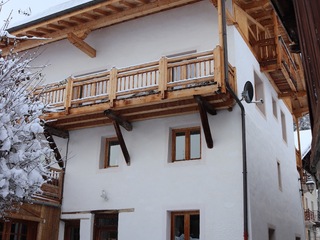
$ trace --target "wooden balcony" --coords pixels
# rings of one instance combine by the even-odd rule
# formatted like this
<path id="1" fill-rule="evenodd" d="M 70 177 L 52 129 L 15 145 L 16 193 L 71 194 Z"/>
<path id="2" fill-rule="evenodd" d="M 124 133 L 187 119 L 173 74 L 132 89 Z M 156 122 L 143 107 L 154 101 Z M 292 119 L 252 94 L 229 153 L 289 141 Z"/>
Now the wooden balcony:
<path id="1" fill-rule="evenodd" d="M 133 121 L 198 112 L 198 106 L 194 96 L 199 95 L 215 109 L 230 109 L 234 105 L 234 101 L 226 89 L 222 75 L 223 63 L 221 57 L 221 47 L 218 46 L 212 51 L 186 55 L 179 57 L 168 58 L 164 57 L 157 61 L 119 69 L 114 68 L 101 72 L 75 77 L 70 77 L 64 81 L 43 86 L 37 89 L 34 94 L 42 100 L 53 112 L 47 112 L 44 117 L 48 124 L 57 128 L 67 130 L 111 124 L 112 120 L 104 115 L 104 111 L 110 109 L 116 114 L 129 121 Z M 232 88 L 236 91 L 235 68 L 229 65 L 229 81 Z"/>
<path id="2" fill-rule="evenodd" d="M 314 223 L 316 220 L 314 211 L 312 211 L 309 209 L 305 209 L 304 211 L 305 221 L 307 224 L 310 223 Z"/>
<path id="3" fill-rule="evenodd" d="M 289 49 L 291 42 L 288 35 L 279 20 L 275 11 L 272 6 L 271 1 L 267 0 L 260 0 L 254 1 L 238 0 L 233 3 L 234 9 L 234 22 L 242 36 L 260 64 L 260 70 L 264 72 L 268 78 L 281 99 L 285 102 L 293 117 L 298 118 L 309 112 L 305 81 L 302 68 L 302 63 L 300 55 L 291 53 Z"/>
<path id="4" fill-rule="evenodd" d="M 62 194 L 64 175 L 64 171 L 60 169 L 51 168 L 50 171 L 47 182 L 43 184 L 41 188 L 42 192 L 42 194 L 38 194 L 34 196 L 34 199 L 41 202 L 49 202 L 57 204 L 61 204 L 62 198 Z"/>

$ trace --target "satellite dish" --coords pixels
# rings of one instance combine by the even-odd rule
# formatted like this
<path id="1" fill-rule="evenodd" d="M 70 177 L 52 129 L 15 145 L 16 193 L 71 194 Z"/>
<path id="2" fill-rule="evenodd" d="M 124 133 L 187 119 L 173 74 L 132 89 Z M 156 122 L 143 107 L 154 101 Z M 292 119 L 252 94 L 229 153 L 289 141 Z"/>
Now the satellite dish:
<path id="1" fill-rule="evenodd" d="M 244 99 L 247 103 L 251 103 L 253 99 L 254 90 L 253 87 L 252 83 L 249 81 L 247 81 L 244 86 L 244 88 L 242 93 L 242 97 L 241 101 L 242 100 Z"/>

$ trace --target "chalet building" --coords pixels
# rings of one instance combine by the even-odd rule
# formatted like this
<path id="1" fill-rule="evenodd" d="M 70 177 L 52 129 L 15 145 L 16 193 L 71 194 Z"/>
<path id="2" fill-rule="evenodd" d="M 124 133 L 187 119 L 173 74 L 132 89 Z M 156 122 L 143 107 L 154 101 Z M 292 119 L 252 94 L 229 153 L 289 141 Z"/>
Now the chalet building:
<path id="1" fill-rule="evenodd" d="M 299 240 L 305 238 L 304 213 L 301 199 L 299 175 L 302 171 L 301 158 L 297 157 L 294 143 L 293 122 L 308 112 L 308 103 L 300 55 L 291 53 L 289 47 L 292 42 L 269 0 L 230 0 L 226 2 L 203 0 L 95 0 L 61 9 L 9 29 L 14 36 L 35 36 L 46 40 L 31 40 L 21 39 L 14 51 L 37 51 L 39 55 L 32 64 L 36 66 L 49 64 L 44 70 L 46 82 L 33 93 L 46 103 L 48 110 L 44 116 L 48 137 L 53 136 L 52 144 L 58 156 L 59 165 L 64 175 L 62 203 L 56 206 L 59 217 L 48 212 L 36 219 L 24 219 L 25 212 L 11 218 L 11 230 L 2 227 L 3 239 L 10 239 L 12 231 L 18 239 L 36 239 L 28 233 L 34 228 L 38 239 L 50 239 L 41 236 L 41 232 L 52 231 L 56 223 L 59 227 L 52 239 L 66 240 L 134 239 L 177 240 L 242 239 Z M 4 53 L 8 53 L 12 43 L 7 41 L 2 47 Z M 23 230 L 15 227 L 15 220 L 25 223 Z"/>

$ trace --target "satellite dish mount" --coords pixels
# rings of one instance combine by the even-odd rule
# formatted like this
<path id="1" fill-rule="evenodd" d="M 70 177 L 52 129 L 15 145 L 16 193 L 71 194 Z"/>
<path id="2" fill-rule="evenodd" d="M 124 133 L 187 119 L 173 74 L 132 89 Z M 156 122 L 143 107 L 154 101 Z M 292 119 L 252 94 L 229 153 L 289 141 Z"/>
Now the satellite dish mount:
<path id="1" fill-rule="evenodd" d="M 252 83 L 249 81 L 247 81 L 244 86 L 244 88 L 241 94 L 242 96 L 241 102 L 243 100 L 245 100 L 246 103 L 258 103 L 262 104 L 264 103 L 263 99 L 261 99 L 257 101 L 252 101 L 253 99 L 254 93 L 254 89 Z"/>

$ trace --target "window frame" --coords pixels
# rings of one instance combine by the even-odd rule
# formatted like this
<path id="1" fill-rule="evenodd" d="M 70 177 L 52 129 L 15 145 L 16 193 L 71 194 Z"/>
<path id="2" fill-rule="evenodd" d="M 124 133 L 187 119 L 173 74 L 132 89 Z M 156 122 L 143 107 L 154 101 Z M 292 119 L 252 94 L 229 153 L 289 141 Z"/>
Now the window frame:
<path id="1" fill-rule="evenodd" d="M 110 145 L 110 143 L 117 142 L 120 148 L 120 144 L 119 141 L 117 137 L 108 137 L 103 139 L 103 143 L 102 143 L 104 147 L 103 154 L 104 154 L 100 161 L 101 161 L 100 165 L 100 169 L 104 169 L 111 168 L 119 167 L 119 162 L 117 162 L 117 165 L 111 165 L 110 162 L 110 147 L 113 145 Z"/>
<path id="2" fill-rule="evenodd" d="M 277 102 L 275 98 L 273 96 L 272 99 L 272 107 L 273 115 L 277 120 L 278 118 L 278 111 Z"/>
<path id="3" fill-rule="evenodd" d="M 286 118 L 285 113 L 281 110 L 280 109 L 281 123 L 282 133 L 282 137 L 285 143 L 287 143 L 287 133 Z"/>
<path id="4" fill-rule="evenodd" d="M 277 171 L 278 187 L 281 192 L 283 187 L 282 184 L 282 177 L 281 164 L 279 160 L 277 160 Z"/>
<path id="5" fill-rule="evenodd" d="M 174 162 L 188 161 L 193 160 L 197 160 L 201 159 L 202 152 L 201 150 L 202 146 L 201 141 L 201 130 L 200 126 L 195 126 L 197 127 L 179 128 L 171 129 L 171 139 L 172 143 L 171 144 L 171 161 Z M 177 133 L 185 133 L 185 150 L 184 148 L 185 154 L 185 159 L 176 160 L 176 141 Z M 199 151 L 200 156 L 197 158 L 191 158 L 191 132 L 193 131 L 199 131 L 200 138 L 199 143 L 200 147 Z"/>
<path id="6" fill-rule="evenodd" d="M 170 240 L 175 240 L 175 217 L 178 216 L 184 216 L 184 232 L 183 232 L 185 240 L 190 240 L 190 216 L 194 215 L 198 215 L 199 217 L 199 240 L 200 238 L 200 211 L 198 210 L 191 210 L 187 211 L 172 211 L 170 212 L 171 224 L 171 229 Z"/>
<path id="7" fill-rule="evenodd" d="M 0 239 L 7 240 L 9 240 L 12 236 L 16 239 L 20 239 L 24 236 L 26 240 L 30 240 L 38 238 L 37 237 L 38 223 L 39 222 L 16 219 L 11 219 L 8 221 L 0 221 L 0 223 L 2 226 L 2 231 L 0 231 Z M 26 228 L 26 232 L 22 234 L 22 227 L 25 226 Z M 16 228 L 13 233 L 12 228 Z"/>
<path id="8" fill-rule="evenodd" d="M 265 88 L 263 80 L 260 77 L 257 73 L 258 72 L 254 71 L 254 87 L 255 91 L 254 96 L 255 96 L 256 106 L 263 115 L 265 118 L 266 116 L 266 105 L 265 107 L 266 101 L 264 101 L 262 105 L 262 103 L 260 103 L 260 99 L 265 100 Z"/>

